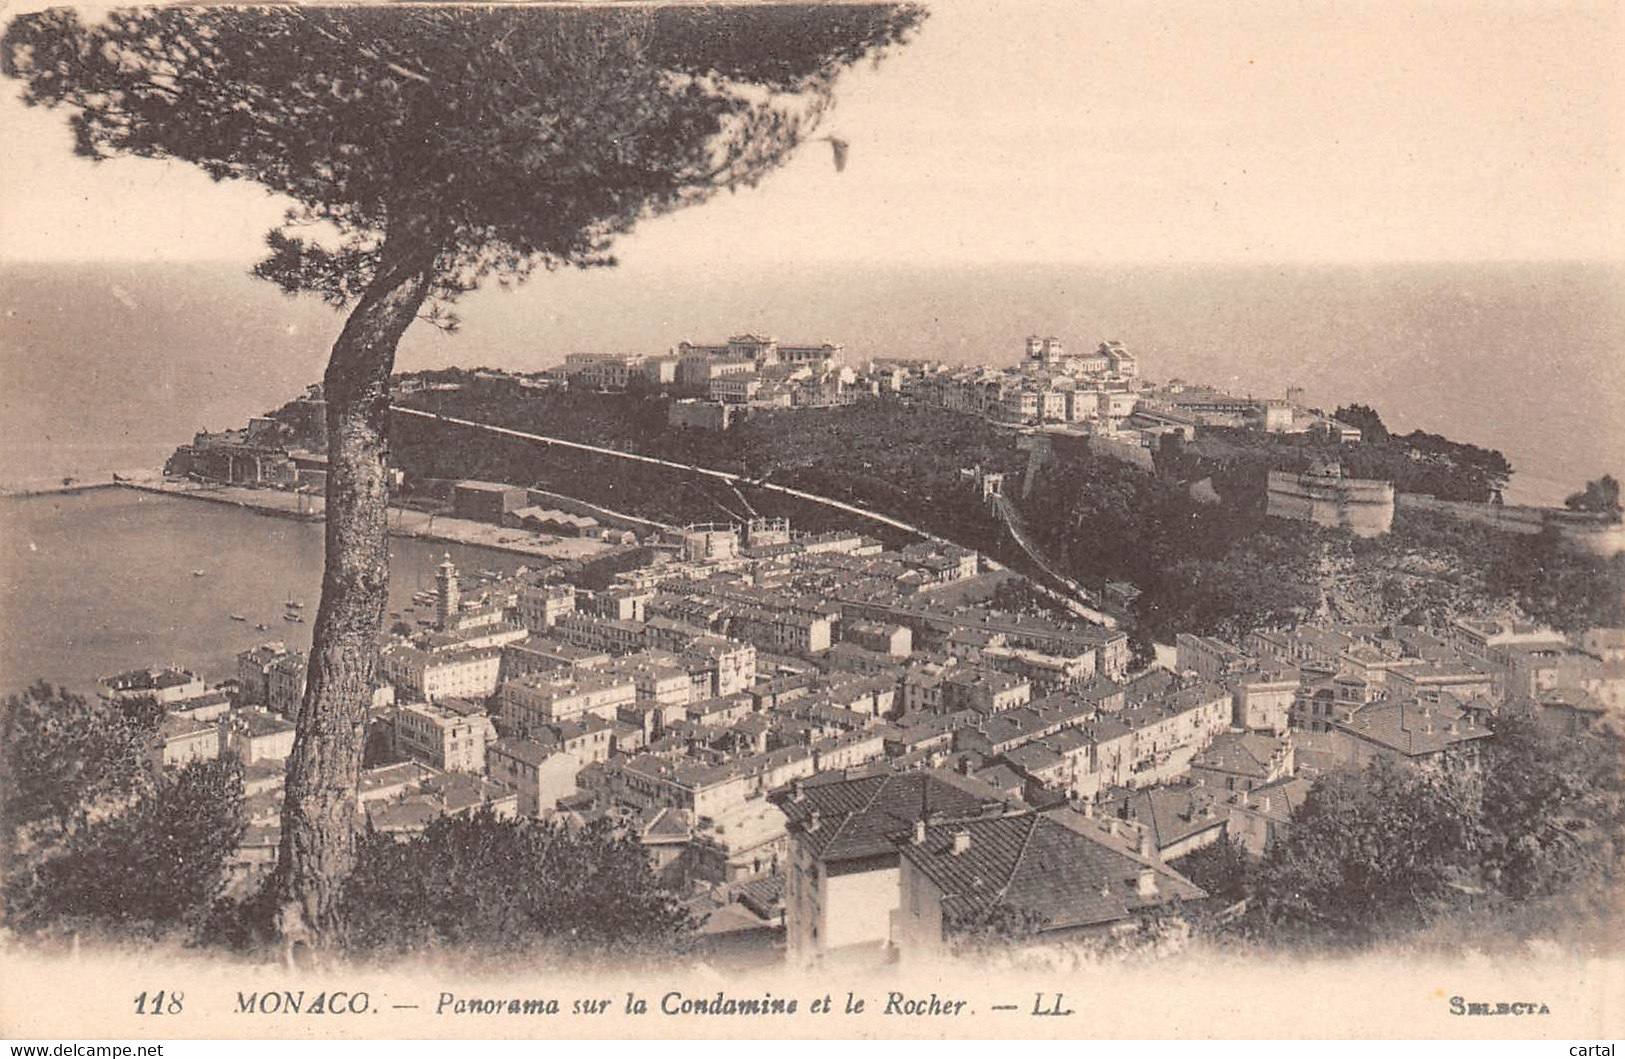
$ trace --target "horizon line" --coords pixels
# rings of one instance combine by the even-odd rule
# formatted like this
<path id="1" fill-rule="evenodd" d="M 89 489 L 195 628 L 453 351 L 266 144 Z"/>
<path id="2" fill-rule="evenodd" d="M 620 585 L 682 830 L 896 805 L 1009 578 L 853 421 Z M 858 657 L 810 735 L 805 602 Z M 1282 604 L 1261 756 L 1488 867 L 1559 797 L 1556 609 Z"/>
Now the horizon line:
<path id="1" fill-rule="evenodd" d="M 1567 257 L 1422 258 L 1402 257 L 1321 259 L 1293 258 L 1262 260 L 1240 258 L 1182 259 L 1126 258 L 1116 260 L 1062 259 L 887 262 L 866 258 L 836 258 L 777 262 L 757 261 L 735 261 L 730 264 L 769 265 L 779 268 L 832 268 L 861 267 L 872 270 L 944 271 L 965 268 L 1216 268 L 1349 268 L 1415 266 L 1471 266 L 1550 265 L 1625 267 L 1625 256 Z M 125 265 L 198 266 L 251 269 L 257 260 L 222 257 L 170 258 L 117 257 L 79 258 L 29 258 L 0 256 L 0 267 L 42 266 L 47 267 L 121 266 Z M 695 271 L 693 263 L 630 263 L 622 261 L 611 266 L 563 267 L 558 272 Z"/>

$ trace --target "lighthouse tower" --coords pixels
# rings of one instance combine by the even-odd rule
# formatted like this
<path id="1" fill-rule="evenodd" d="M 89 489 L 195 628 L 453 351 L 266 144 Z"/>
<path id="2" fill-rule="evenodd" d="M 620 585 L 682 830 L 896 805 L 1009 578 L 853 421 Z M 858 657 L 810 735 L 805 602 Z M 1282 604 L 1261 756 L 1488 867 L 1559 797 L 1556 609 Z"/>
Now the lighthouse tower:
<path id="1" fill-rule="evenodd" d="M 442 630 L 448 629 L 452 620 L 460 609 L 460 593 L 457 570 L 447 552 L 443 561 L 438 568 L 436 578 L 437 585 L 436 618 L 437 626 Z"/>

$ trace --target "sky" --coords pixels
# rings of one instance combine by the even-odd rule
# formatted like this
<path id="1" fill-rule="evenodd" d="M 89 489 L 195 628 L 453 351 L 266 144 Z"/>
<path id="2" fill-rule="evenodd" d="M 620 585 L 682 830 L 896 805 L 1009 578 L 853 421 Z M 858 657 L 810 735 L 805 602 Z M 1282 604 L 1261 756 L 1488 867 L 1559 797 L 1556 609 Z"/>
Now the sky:
<path id="1" fill-rule="evenodd" d="M 1625 66 L 1625 8 L 1614 2 L 1182 2 L 951 0 L 937 4 L 914 41 L 879 64 L 846 72 L 825 131 L 851 142 L 850 163 L 837 175 L 826 144 L 813 143 L 759 186 L 641 226 L 616 247 L 624 268 L 636 276 L 704 266 L 757 270 L 790 264 L 858 262 L 870 267 L 1019 263 L 1238 263 L 1617 260 L 1625 253 Z M 22 107 L 12 82 L 0 82 L 0 130 L 8 159 L 0 173 L 0 261 L 253 261 L 284 204 L 249 185 L 217 185 L 186 165 L 127 158 L 95 165 L 73 156 L 63 113 Z"/>
<path id="2" fill-rule="evenodd" d="M 1376 403 L 1392 421 L 1503 448 L 1557 491 L 1618 464 L 1625 401 L 1625 3 L 1559 0 L 1202 0 L 936 0 L 916 39 L 878 64 L 846 71 L 823 131 L 851 143 L 848 165 L 837 173 L 827 143 L 812 142 L 759 185 L 641 225 L 615 245 L 620 268 L 539 276 L 515 292 L 486 289 L 458 303 L 466 327 L 453 337 L 421 324 L 407 331 L 395 364 L 403 371 L 457 364 L 541 369 L 578 350 L 652 351 L 756 329 L 793 341 L 842 341 L 857 356 L 885 352 L 1007 364 L 1033 329 L 1084 344 L 1117 337 L 1136 350 L 1152 378 L 1181 374 L 1261 393 L 1300 383 L 1328 407 L 1349 399 Z M 318 377 L 342 318 L 310 297 L 290 298 L 247 275 L 286 205 L 252 185 L 214 183 L 188 165 L 127 158 L 94 164 L 74 156 L 64 113 L 22 107 L 15 82 L 0 81 L 0 463 L 136 467 L 198 426 L 217 429 L 279 405 Z"/>

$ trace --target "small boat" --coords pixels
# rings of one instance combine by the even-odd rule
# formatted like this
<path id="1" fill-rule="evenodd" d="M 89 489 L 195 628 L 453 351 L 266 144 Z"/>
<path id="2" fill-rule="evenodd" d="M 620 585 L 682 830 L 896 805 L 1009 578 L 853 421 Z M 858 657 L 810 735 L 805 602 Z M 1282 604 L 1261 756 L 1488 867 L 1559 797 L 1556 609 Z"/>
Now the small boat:
<path id="1" fill-rule="evenodd" d="M 246 622 L 246 617 L 240 614 L 234 614 L 228 615 L 232 621 L 242 622 Z"/>
<path id="2" fill-rule="evenodd" d="M 291 613 L 286 613 L 283 617 L 286 622 L 303 623 L 305 619 L 302 615 Z"/>
<path id="3" fill-rule="evenodd" d="M 302 602 L 291 599 L 286 600 L 285 606 L 290 609 L 296 610 L 303 609 L 304 605 Z"/>
<path id="4" fill-rule="evenodd" d="M 206 571 L 197 569 L 191 570 L 191 575 L 194 577 L 201 577 L 206 576 Z"/>
<path id="5" fill-rule="evenodd" d="M 255 624 L 255 629 L 259 631 L 267 631 L 269 627 L 266 623 L 260 622 Z"/>

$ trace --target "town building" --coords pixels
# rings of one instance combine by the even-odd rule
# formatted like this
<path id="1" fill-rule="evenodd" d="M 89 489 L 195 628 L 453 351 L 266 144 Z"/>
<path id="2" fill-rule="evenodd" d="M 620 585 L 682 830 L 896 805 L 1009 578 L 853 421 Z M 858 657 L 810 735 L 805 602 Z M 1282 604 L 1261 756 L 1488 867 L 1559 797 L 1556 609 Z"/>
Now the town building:
<path id="1" fill-rule="evenodd" d="M 912 834 L 916 823 L 934 818 L 970 819 L 983 815 L 999 816 L 1011 809 L 993 790 L 973 780 L 948 773 L 923 771 L 801 784 L 775 793 L 773 800 L 786 814 L 791 849 L 785 899 L 787 958 L 792 964 L 810 964 L 834 955 L 856 952 L 862 957 L 878 958 L 896 941 L 896 918 L 900 903 L 900 856 L 898 840 Z"/>
<path id="2" fill-rule="evenodd" d="M 495 694 L 499 682 L 503 653 L 502 649 L 488 647 L 435 652 L 404 645 L 392 645 L 380 653 L 380 667 L 386 679 L 396 687 L 398 696 L 429 702 L 452 697 L 480 702 Z"/>
<path id="3" fill-rule="evenodd" d="M 160 767 L 181 767 L 196 761 L 214 760 L 220 754 L 220 733 L 217 725 L 167 712 L 159 723 L 153 758 Z"/>
<path id="4" fill-rule="evenodd" d="M 397 753 L 422 761 L 439 770 L 485 773 L 486 745 L 496 737 L 490 720 L 481 707 L 447 697 L 438 702 L 421 702 L 397 704 L 393 718 Z"/>
<path id="5" fill-rule="evenodd" d="M 1228 815 L 1226 833 L 1228 839 L 1254 857 L 1263 857 L 1273 845 L 1281 840 L 1290 832 L 1292 815 L 1302 804 L 1313 784 L 1310 779 L 1295 776 L 1266 786 L 1240 791 L 1230 797 L 1227 806 Z"/>
<path id="6" fill-rule="evenodd" d="M 548 637 L 534 635 L 503 646 L 502 651 L 502 671 L 499 678 L 509 681 L 530 672 L 575 671 L 579 669 L 600 669 L 609 664 L 609 651 L 601 651 Z"/>
<path id="7" fill-rule="evenodd" d="M 593 715 L 610 722 L 616 720 L 620 708 L 634 704 L 637 698 L 635 681 L 630 677 L 610 671 L 585 670 L 578 672 L 542 672 L 527 674 L 502 683 L 499 691 L 501 718 L 509 732 L 531 736 L 545 726 Z"/>
<path id="8" fill-rule="evenodd" d="M 1434 700 L 1402 698 L 1374 702 L 1332 722 L 1332 750 L 1340 766 L 1360 771 L 1379 758 L 1428 770 L 1476 770 L 1479 746 L 1493 734 L 1467 716 L 1445 696 Z"/>
<path id="9" fill-rule="evenodd" d="M 526 506 L 528 502 L 526 490 L 522 487 L 509 484 L 470 480 L 455 483 L 453 494 L 453 513 L 459 518 L 501 524 L 505 516 Z"/>
<path id="10" fill-rule="evenodd" d="M 1233 709 L 1232 725 L 1252 731 L 1278 733 L 1286 732 L 1291 726 L 1291 713 L 1302 683 L 1302 676 L 1299 670 L 1289 667 L 1275 666 L 1271 668 L 1245 672 L 1229 677 L 1226 682 L 1232 694 Z"/>
<path id="11" fill-rule="evenodd" d="M 308 670 L 308 659 L 304 652 L 294 651 L 285 651 L 266 665 L 266 692 L 264 703 L 272 711 L 287 717 L 296 716 L 304 697 Z"/>
<path id="12" fill-rule="evenodd" d="M 106 677 L 99 681 L 97 690 L 102 697 L 118 701 L 128 701 L 138 699 L 150 699 L 162 706 L 201 696 L 208 692 L 204 682 L 195 673 L 176 667 L 160 669 L 133 670 Z"/>
<path id="13" fill-rule="evenodd" d="M 246 766 L 265 761 L 282 761 L 292 753 L 296 726 L 284 718 L 261 708 L 251 706 L 235 710 L 220 722 L 218 729 L 219 752 L 235 754 Z"/>
<path id="14" fill-rule="evenodd" d="M 289 486 L 297 478 L 295 465 L 285 450 L 273 445 L 251 443 L 246 429 L 216 433 L 198 432 L 190 445 L 179 446 L 164 465 L 165 476 L 190 478 L 239 485 Z"/>
<path id="15" fill-rule="evenodd" d="M 279 659 L 288 654 L 288 648 L 283 641 L 270 641 L 238 653 L 236 657 L 237 665 L 238 699 L 242 704 L 267 704 L 270 700 L 269 686 L 271 667 Z"/>
<path id="16" fill-rule="evenodd" d="M 554 815 L 559 803 L 577 793 L 576 778 L 584 764 L 558 746 L 546 746 L 534 740 L 523 738 L 498 739 L 487 747 L 487 762 L 490 778 L 514 790 L 517 796 L 517 811 L 521 816 L 546 818 Z"/>
<path id="17" fill-rule="evenodd" d="M 1154 857 L 1113 847 L 1085 828 L 1069 826 L 1053 815 L 1030 813 L 927 825 L 923 820 L 900 846 L 899 901 L 895 942 L 905 963 L 929 964 L 945 955 L 956 931 L 974 930 L 1005 909 L 1025 916 L 1037 926 L 1026 946 L 1047 946 L 1103 936 L 1118 926 L 1135 924 L 1147 912 L 1205 898 L 1205 892 Z"/>

